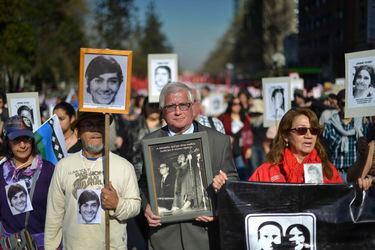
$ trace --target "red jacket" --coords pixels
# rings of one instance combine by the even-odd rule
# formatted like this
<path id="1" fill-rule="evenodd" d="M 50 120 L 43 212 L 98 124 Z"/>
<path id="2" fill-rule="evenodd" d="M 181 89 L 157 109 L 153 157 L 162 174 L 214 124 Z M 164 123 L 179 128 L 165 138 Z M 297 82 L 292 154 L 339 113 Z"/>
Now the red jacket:
<path id="1" fill-rule="evenodd" d="M 251 177 L 250 176 L 249 181 L 260 182 L 267 182 L 290 183 L 305 183 L 304 176 L 304 169 L 303 167 L 305 163 L 320 163 L 322 162 L 315 149 L 308 155 L 304 159 L 302 163 L 298 163 L 297 159 L 290 150 L 291 149 L 286 148 L 283 153 L 283 158 L 282 163 L 278 164 L 267 162 L 258 167 Z M 324 184 L 338 184 L 343 182 L 341 177 L 336 169 L 333 164 L 329 164 L 333 172 L 333 175 L 331 179 L 329 179 L 324 175 Z"/>
<path id="2" fill-rule="evenodd" d="M 246 117 L 244 125 L 241 131 L 242 146 L 241 149 L 243 158 L 247 149 L 252 147 L 253 143 L 253 134 L 250 125 L 250 116 L 246 114 Z M 228 113 L 224 113 L 224 114 L 219 117 L 219 118 L 222 122 L 224 127 L 225 133 L 230 136 L 234 136 L 231 130 L 232 120 L 231 115 Z"/>

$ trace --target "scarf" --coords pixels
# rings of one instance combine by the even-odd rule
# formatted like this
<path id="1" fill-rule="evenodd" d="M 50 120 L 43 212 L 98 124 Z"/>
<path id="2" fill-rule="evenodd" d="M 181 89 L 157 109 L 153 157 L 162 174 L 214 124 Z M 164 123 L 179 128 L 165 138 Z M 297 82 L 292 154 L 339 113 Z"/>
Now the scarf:
<path id="1" fill-rule="evenodd" d="M 285 148 L 283 154 L 282 167 L 285 172 L 285 176 L 286 182 L 291 183 L 304 183 L 304 164 L 315 163 L 322 163 L 322 162 L 319 156 L 316 149 L 314 149 L 305 157 L 301 163 L 298 163 L 297 159 L 293 154 L 289 148 Z"/>
<path id="2" fill-rule="evenodd" d="M 337 113 L 333 115 L 331 119 L 331 123 L 340 134 L 342 135 L 341 140 L 341 146 L 340 148 L 341 152 L 348 153 L 349 151 L 349 140 L 348 136 L 352 136 L 355 135 L 357 139 L 363 135 L 362 130 L 363 132 L 362 119 L 362 118 L 357 117 L 353 118 L 354 122 L 354 126 L 353 128 L 349 130 L 345 130 L 342 125 L 342 123 L 340 117 L 338 113 Z"/>
<path id="3" fill-rule="evenodd" d="M 25 180 L 27 188 L 30 189 L 32 183 L 31 182 L 32 177 L 34 173 L 35 173 L 37 169 L 41 169 L 43 161 L 41 155 L 36 155 L 32 162 L 32 163 L 29 167 L 25 168 L 17 169 L 12 159 L 8 159 L 4 162 L 3 167 L 3 175 L 4 179 L 8 185 L 11 184 L 15 183 L 21 180 Z"/>

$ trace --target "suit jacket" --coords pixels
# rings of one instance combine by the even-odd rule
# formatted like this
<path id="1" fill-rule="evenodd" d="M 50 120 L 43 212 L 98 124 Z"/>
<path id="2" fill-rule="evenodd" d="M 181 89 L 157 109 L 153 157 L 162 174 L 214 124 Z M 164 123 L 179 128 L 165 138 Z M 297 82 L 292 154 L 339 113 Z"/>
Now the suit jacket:
<path id="1" fill-rule="evenodd" d="M 206 223 L 194 221 L 184 221 L 186 222 L 168 223 L 156 228 L 150 228 L 150 234 L 149 245 L 150 249 L 183 249 L 187 250 L 206 249 L 220 249 L 220 239 L 217 221 Z M 218 174 L 220 169 L 227 174 L 229 180 L 238 180 L 238 176 L 232 155 L 229 136 L 222 134 L 211 128 L 201 125 L 194 121 L 194 132 L 206 131 L 208 135 L 208 142 L 210 151 L 211 165 L 213 177 Z M 148 192 L 145 171 L 143 171 L 143 174 L 140 180 L 140 187 L 142 191 L 142 204 L 144 209 L 148 201 Z M 167 126 L 145 136 L 144 139 L 158 138 L 168 136 L 168 129 Z M 211 186 L 212 181 L 208 189 L 212 191 L 208 193 L 214 203 L 216 198 Z"/>
<path id="2" fill-rule="evenodd" d="M 156 186 L 157 190 L 159 190 L 158 195 L 158 204 L 159 206 L 164 208 L 171 209 L 173 201 L 174 195 L 175 176 L 170 173 L 169 173 L 166 178 L 162 187 L 161 182 L 162 176 L 160 176 L 160 182 L 159 180 Z"/>

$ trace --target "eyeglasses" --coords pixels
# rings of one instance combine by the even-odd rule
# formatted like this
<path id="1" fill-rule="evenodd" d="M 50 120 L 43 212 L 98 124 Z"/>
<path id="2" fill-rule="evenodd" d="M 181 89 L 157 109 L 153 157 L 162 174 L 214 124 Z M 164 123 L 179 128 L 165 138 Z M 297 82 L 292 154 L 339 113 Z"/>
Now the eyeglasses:
<path id="1" fill-rule="evenodd" d="M 320 133 L 320 129 L 318 128 L 311 128 L 303 127 L 299 127 L 297 128 L 293 128 L 289 130 L 291 131 L 295 131 L 296 133 L 297 134 L 303 136 L 301 135 L 306 135 L 307 131 L 309 130 L 311 134 L 312 135 L 316 136 L 317 135 Z"/>
<path id="2" fill-rule="evenodd" d="M 240 105 L 240 103 L 238 102 L 234 102 L 233 101 L 232 106 Z"/>
<path id="3" fill-rule="evenodd" d="M 191 107 L 192 103 L 182 103 L 178 104 L 175 104 L 167 105 L 163 108 L 168 112 L 172 112 L 175 111 L 177 107 L 182 111 L 186 111 Z"/>
<path id="4" fill-rule="evenodd" d="M 33 139 L 33 138 L 25 136 L 20 136 L 22 137 L 18 137 L 13 140 L 10 140 L 11 143 L 16 144 L 20 144 L 21 142 L 26 143 L 31 143 Z"/>

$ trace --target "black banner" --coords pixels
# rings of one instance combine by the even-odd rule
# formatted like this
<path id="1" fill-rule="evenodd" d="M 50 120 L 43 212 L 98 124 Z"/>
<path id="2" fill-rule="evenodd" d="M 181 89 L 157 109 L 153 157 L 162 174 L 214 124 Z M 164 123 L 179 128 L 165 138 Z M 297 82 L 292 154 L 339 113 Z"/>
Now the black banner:
<path id="1" fill-rule="evenodd" d="M 244 249 L 257 250 L 264 249 L 375 249 L 375 187 L 365 192 L 352 186 L 344 185 L 315 185 L 293 184 L 277 184 L 242 182 L 228 182 L 220 191 L 218 195 L 218 210 L 221 239 L 221 248 L 226 250 L 231 249 L 235 250 Z"/>

